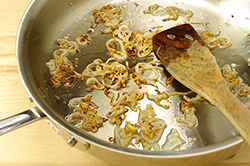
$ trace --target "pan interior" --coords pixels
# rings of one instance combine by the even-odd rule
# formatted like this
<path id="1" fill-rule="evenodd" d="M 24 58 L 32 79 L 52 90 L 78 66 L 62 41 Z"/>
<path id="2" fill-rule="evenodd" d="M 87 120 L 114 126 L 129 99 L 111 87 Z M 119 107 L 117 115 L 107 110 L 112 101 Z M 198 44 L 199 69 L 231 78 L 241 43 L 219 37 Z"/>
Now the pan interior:
<path id="1" fill-rule="evenodd" d="M 68 1 L 66 0 L 59 1 L 46 1 L 41 9 L 37 11 L 33 11 L 33 17 L 28 19 L 23 38 L 19 48 L 19 53 L 20 65 L 23 66 L 21 73 L 26 84 L 37 93 L 31 95 L 38 100 L 37 103 L 45 103 L 50 108 L 52 112 L 63 118 L 67 115 L 72 113 L 72 109 L 68 107 L 69 100 L 75 97 L 84 97 L 89 93 L 85 91 L 87 87 L 84 81 L 78 81 L 73 88 L 66 88 L 62 86 L 56 88 L 51 85 L 49 70 L 45 64 L 53 57 L 53 53 L 57 48 L 54 40 L 68 36 L 68 40 L 74 40 L 75 37 L 81 34 L 88 34 L 91 38 L 91 43 L 88 47 L 81 48 L 79 53 L 68 56 L 69 60 L 74 61 L 75 57 L 79 59 L 78 66 L 74 69 L 80 73 L 96 58 L 100 58 L 104 61 L 108 59 L 107 50 L 105 46 L 106 41 L 112 37 L 111 35 L 100 35 L 99 29 L 103 29 L 103 26 L 98 26 L 93 33 L 89 34 L 87 32 L 91 24 L 92 14 L 93 10 L 109 3 L 120 4 L 129 8 L 123 19 L 130 18 L 134 19 L 134 24 L 130 27 L 132 30 L 143 29 L 149 30 L 154 26 L 163 26 L 162 30 L 167 29 L 179 23 L 184 23 L 184 19 L 180 18 L 176 21 L 162 22 L 162 17 L 143 14 L 143 10 L 156 3 L 162 6 L 175 6 L 185 10 L 189 9 L 194 13 L 191 22 L 204 22 L 208 21 L 219 27 L 222 36 L 226 36 L 231 39 L 233 45 L 225 49 L 214 49 L 212 52 L 216 58 L 220 68 L 226 64 L 236 64 L 236 69 L 239 75 L 243 78 L 245 83 L 250 83 L 249 76 L 249 68 L 247 61 L 250 55 L 250 39 L 246 35 L 250 30 L 249 26 L 250 22 L 249 8 L 250 6 L 249 2 L 229 1 L 178 1 L 122 1 L 110 1 L 106 0 L 99 3 L 95 1 L 81 0 Z M 205 146 L 215 144 L 221 142 L 238 135 L 237 131 L 221 112 L 216 108 L 207 102 L 201 102 L 197 104 L 197 110 L 196 115 L 200 124 L 195 129 L 188 129 L 182 124 L 176 122 L 177 118 L 181 117 L 179 109 L 179 103 L 183 100 L 181 96 L 171 97 L 172 107 L 167 111 L 158 107 L 156 111 L 158 116 L 165 119 L 167 124 L 167 128 L 162 137 L 165 138 L 172 128 L 176 128 L 179 132 L 184 140 L 189 143 L 180 147 L 181 150 Z M 109 101 L 101 91 L 93 90 L 93 99 L 99 106 L 103 115 L 110 109 Z M 113 133 L 114 126 L 106 122 L 102 128 L 96 133 L 88 133 L 103 140 L 107 140 Z M 189 90 L 176 81 L 170 86 L 166 87 L 159 85 L 159 91 L 175 92 L 175 91 L 181 92 Z M 131 121 L 135 121 L 138 115 L 133 112 L 126 117 L 131 119 Z M 169 75 L 165 70 L 160 78 L 164 83 Z M 147 85 L 142 88 L 143 91 L 152 91 L 152 87 Z M 202 27 L 198 25 L 194 25 L 197 31 L 201 33 Z M 143 100 L 141 103 L 143 109 L 149 101 Z M 239 10 L 235 11 L 233 5 L 238 4 Z M 236 11 L 245 11 L 240 14 Z M 134 89 L 133 84 L 129 88 Z"/>

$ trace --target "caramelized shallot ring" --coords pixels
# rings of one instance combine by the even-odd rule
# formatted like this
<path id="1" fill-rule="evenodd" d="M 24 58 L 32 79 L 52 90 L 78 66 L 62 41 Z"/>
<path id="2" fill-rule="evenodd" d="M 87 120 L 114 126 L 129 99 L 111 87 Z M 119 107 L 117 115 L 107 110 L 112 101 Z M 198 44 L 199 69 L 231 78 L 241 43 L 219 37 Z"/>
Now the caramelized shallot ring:
<path id="1" fill-rule="evenodd" d="M 67 56 L 68 52 L 68 50 L 66 49 L 59 49 L 55 51 L 54 52 L 53 54 L 54 58 L 60 57 L 64 57 Z"/>
<path id="2" fill-rule="evenodd" d="M 201 23 L 203 27 L 204 27 L 206 31 L 210 31 L 212 36 L 216 36 L 215 37 L 220 35 L 221 32 L 220 31 L 218 27 L 213 24 L 209 22 L 203 22 Z M 208 26 L 209 24 L 213 26 L 216 30 L 217 32 L 216 33 L 212 33 L 211 30 L 209 30 Z"/>
<path id="3" fill-rule="evenodd" d="M 53 59 L 50 60 L 50 61 L 46 63 L 46 65 L 52 73 L 54 71 L 56 70 L 56 61 Z"/>
<path id="4" fill-rule="evenodd" d="M 75 38 L 75 40 L 79 45 L 83 47 L 84 46 L 88 45 L 90 42 L 89 41 L 91 40 L 89 36 L 88 35 L 84 35 L 82 34 L 78 36 Z"/>
<path id="5" fill-rule="evenodd" d="M 232 44 L 231 40 L 227 37 L 223 37 L 221 36 L 219 37 L 218 37 L 207 42 L 208 47 L 212 48 L 216 47 L 223 48 L 227 48 L 231 46 Z"/>
<path id="6" fill-rule="evenodd" d="M 94 89 L 101 90 L 102 90 L 106 87 L 101 83 L 94 77 L 91 77 L 87 79 L 86 84 L 88 87 L 93 87 Z"/>
<path id="7" fill-rule="evenodd" d="M 60 38 L 59 37 L 56 41 L 56 43 L 59 47 L 60 48 L 66 48 L 68 45 L 67 37 L 66 37 L 62 39 Z"/>
<path id="8" fill-rule="evenodd" d="M 117 30 L 115 30 L 113 34 L 114 36 L 118 36 L 120 39 L 129 38 L 131 36 L 132 32 L 128 27 L 129 26 L 124 25 L 120 26 Z"/>
<path id="9" fill-rule="evenodd" d="M 79 47 L 76 41 L 70 41 L 69 40 L 68 45 L 69 46 L 68 51 L 71 55 L 72 54 L 80 52 Z"/>
<path id="10" fill-rule="evenodd" d="M 106 42 L 106 47 L 111 54 L 111 56 L 115 57 L 117 59 L 121 60 L 125 60 L 127 59 L 127 55 L 125 51 L 124 50 L 124 46 L 122 42 L 119 38 L 112 38 Z M 112 48 L 112 44 L 114 44 L 118 45 L 116 49 Z M 119 47 L 121 48 L 118 48 Z"/>

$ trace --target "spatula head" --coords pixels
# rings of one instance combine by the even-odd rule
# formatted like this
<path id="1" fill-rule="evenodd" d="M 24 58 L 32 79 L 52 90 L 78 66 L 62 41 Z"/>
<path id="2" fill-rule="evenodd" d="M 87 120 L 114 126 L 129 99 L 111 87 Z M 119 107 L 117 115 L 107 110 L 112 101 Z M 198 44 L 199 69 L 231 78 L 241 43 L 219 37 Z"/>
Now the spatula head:
<path id="1" fill-rule="evenodd" d="M 217 64 L 214 57 L 208 48 L 194 28 L 189 24 L 183 24 L 167 30 L 161 32 L 157 34 L 153 37 L 153 43 L 154 51 L 157 56 L 161 61 L 170 74 L 174 77 L 180 82 L 189 88 L 202 95 L 206 96 L 208 91 L 211 84 L 216 85 L 218 82 L 223 83 L 223 78 L 221 74 L 220 69 Z"/>
<path id="2" fill-rule="evenodd" d="M 186 59 L 190 57 L 191 56 L 187 53 L 189 48 L 194 44 L 192 43 L 199 43 L 202 47 L 206 47 L 205 43 L 202 40 L 199 35 L 195 30 L 190 24 L 183 24 L 161 32 L 157 34 L 153 37 L 153 46 L 156 54 L 164 63 L 165 67 L 167 66 L 169 62 L 177 59 L 178 58 L 182 58 Z"/>

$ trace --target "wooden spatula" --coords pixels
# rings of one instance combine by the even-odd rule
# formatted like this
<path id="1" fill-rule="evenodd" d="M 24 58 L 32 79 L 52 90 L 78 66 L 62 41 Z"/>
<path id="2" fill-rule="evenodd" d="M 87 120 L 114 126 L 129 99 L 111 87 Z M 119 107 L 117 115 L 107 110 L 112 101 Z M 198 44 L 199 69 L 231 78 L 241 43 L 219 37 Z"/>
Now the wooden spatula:
<path id="1" fill-rule="evenodd" d="M 190 24 L 184 24 L 161 32 L 157 34 L 153 37 L 153 44 L 155 53 L 161 61 L 168 72 L 176 79 L 184 85 L 197 93 L 201 95 L 220 109 L 236 128 L 247 142 L 250 145 L 250 110 L 235 97 L 228 89 L 225 84 L 219 67 L 214 57 L 206 45 L 202 40 L 199 35 L 195 30 Z"/>

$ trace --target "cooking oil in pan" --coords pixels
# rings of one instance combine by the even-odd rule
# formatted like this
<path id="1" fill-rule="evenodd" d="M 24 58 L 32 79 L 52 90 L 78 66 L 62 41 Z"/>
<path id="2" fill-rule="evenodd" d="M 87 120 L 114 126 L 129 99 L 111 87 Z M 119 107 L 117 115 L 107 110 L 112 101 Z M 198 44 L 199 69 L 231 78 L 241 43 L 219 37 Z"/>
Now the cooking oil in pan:
<path id="1" fill-rule="evenodd" d="M 175 6 L 184 10 L 189 10 L 194 13 L 190 20 L 197 31 L 200 33 L 204 30 L 202 26 L 194 23 L 205 22 L 209 22 L 217 26 L 220 31 L 220 35 L 230 38 L 233 43 L 231 47 L 225 49 L 215 48 L 212 52 L 221 67 L 226 64 L 235 63 L 239 75 L 244 75 L 244 82 L 249 83 L 249 77 L 247 61 L 250 56 L 249 48 L 250 48 L 249 39 L 246 34 L 250 31 L 249 27 L 237 25 L 234 18 L 245 17 L 247 16 L 241 16 L 236 13 L 230 14 L 218 6 L 214 6 L 208 2 L 204 1 L 200 1 L 195 4 L 191 1 L 156 1 L 152 2 L 148 1 L 121 1 L 110 2 L 117 4 L 126 6 L 128 10 L 122 19 L 132 18 L 135 22 L 130 28 L 133 30 L 143 29 L 150 30 L 154 27 L 159 27 L 163 30 L 167 29 L 175 25 L 188 22 L 188 21 L 181 17 L 174 21 L 170 21 L 162 22 L 163 16 L 158 16 L 146 15 L 142 12 L 155 2 L 162 6 Z M 232 133 L 235 129 L 231 124 L 219 110 L 207 102 L 201 102 L 197 103 L 197 110 L 196 115 L 198 118 L 199 124 L 191 130 L 184 125 L 175 121 L 183 116 L 180 112 L 179 102 L 183 101 L 182 96 L 175 95 L 162 103 L 171 106 L 168 110 L 157 105 L 145 97 L 139 101 L 141 110 L 145 110 L 147 103 L 152 103 L 157 116 L 155 117 L 165 119 L 167 126 L 158 144 L 163 145 L 167 136 L 173 128 L 177 129 L 181 138 L 185 143 L 176 150 L 181 150 L 199 147 L 220 142 L 230 138 L 237 134 L 237 131 Z M 72 59 L 79 57 L 79 66 L 76 70 L 83 71 L 87 64 L 100 57 L 104 60 L 109 58 L 106 54 L 105 42 L 113 36 L 100 34 L 97 28 L 94 32 L 89 34 L 92 40 L 91 45 L 85 48 L 78 54 L 71 57 Z M 73 24 L 75 25 L 69 25 L 69 30 L 64 33 L 60 33 L 60 37 L 68 33 L 72 38 L 88 31 L 91 19 L 92 10 L 84 13 L 87 14 L 80 17 Z M 92 99 L 99 107 L 98 111 L 104 116 L 110 110 L 109 99 L 105 96 L 103 92 L 96 90 L 90 93 L 94 96 Z M 100 128 L 97 133 L 90 133 L 97 137 L 108 141 L 108 137 L 113 137 L 113 130 L 115 126 L 105 122 L 103 127 Z M 162 92 L 164 91 L 168 93 L 184 91 L 189 90 L 175 80 L 174 83 L 168 86 L 164 86 L 160 83 L 157 83 L 158 89 Z M 86 96 L 88 93 L 84 90 L 87 86 L 77 83 L 71 93 L 67 90 L 64 100 L 69 101 L 72 97 Z M 138 122 L 138 112 L 129 111 L 125 120 L 134 123 Z M 155 93 L 155 87 L 148 85 L 143 85 L 141 91 Z M 131 91 L 138 90 L 138 87 L 133 82 L 129 82 L 126 91 Z M 167 76 L 165 70 L 160 79 L 161 82 L 166 82 Z M 55 96 L 61 96 L 64 90 L 55 90 Z M 68 114 L 70 111 L 67 105 L 63 104 L 62 110 L 66 110 Z M 89 23 L 82 25 L 81 19 Z M 242 19 L 245 23 L 250 22 L 248 19 Z M 82 10 L 80 6 L 77 10 Z M 100 6 L 96 6 L 98 9 Z M 100 25 L 98 28 L 102 28 Z M 91 59 L 89 55 L 91 53 Z"/>

